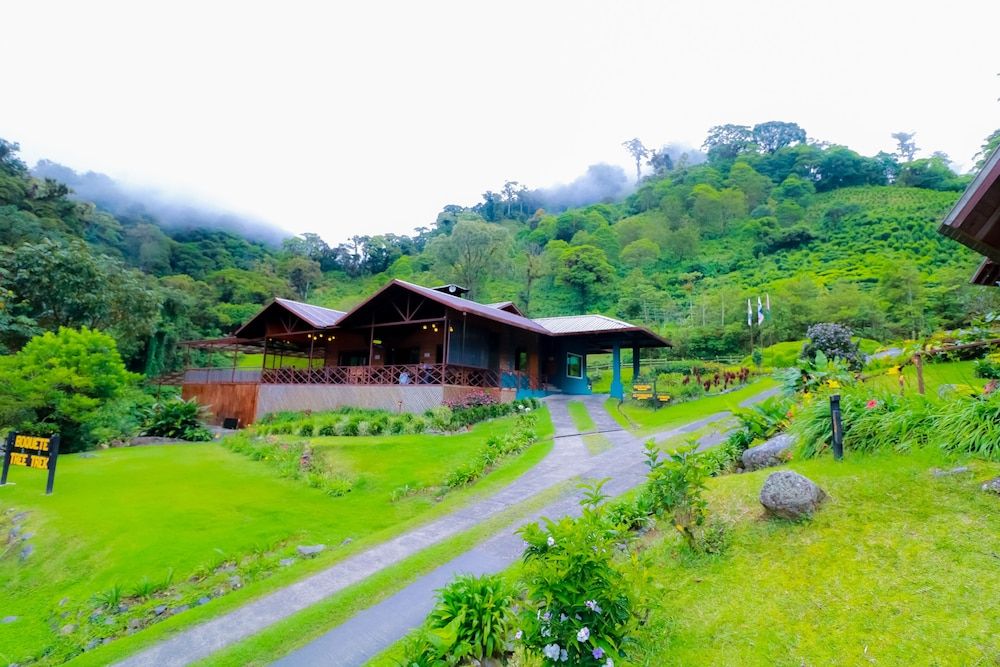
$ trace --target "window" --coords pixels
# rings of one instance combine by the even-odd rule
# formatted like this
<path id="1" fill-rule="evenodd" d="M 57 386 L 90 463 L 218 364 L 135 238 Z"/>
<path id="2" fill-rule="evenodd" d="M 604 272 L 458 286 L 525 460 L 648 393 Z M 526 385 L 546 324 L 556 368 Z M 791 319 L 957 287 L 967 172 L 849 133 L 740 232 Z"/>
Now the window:
<path id="1" fill-rule="evenodd" d="M 570 378 L 582 379 L 583 373 L 583 359 L 581 355 L 571 353 L 567 353 L 566 376 Z"/>
<path id="2" fill-rule="evenodd" d="M 522 348 L 516 348 L 514 358 L 514 371 L 528 371 L 528 352 Z"/>

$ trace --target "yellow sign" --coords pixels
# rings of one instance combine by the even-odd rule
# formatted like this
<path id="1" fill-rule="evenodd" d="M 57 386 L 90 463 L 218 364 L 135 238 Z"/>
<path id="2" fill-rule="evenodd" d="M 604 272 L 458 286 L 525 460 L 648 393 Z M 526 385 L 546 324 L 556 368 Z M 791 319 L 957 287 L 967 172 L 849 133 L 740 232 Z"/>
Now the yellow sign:
<path id="1" fill-rule="evenodd" d="M 633 392 L 648 392 L 652 390 L 652 386 L 647 384 L 637 384 L 633 386 Z"/>
<path id="2" fill-rule="evenodd" d="M 5 485 L 7 481 L 9 466 L 19 466 L 48 471 L 48 479 L 45 493 L 50 494 L 52 490 L 59 446 L 59 435 L 54 435 L 50 437 L 40 437 L 17 434 L 12 432 L 7 437 L 3 451 L 3 465 L 0 474 L 0 486 Z"/>

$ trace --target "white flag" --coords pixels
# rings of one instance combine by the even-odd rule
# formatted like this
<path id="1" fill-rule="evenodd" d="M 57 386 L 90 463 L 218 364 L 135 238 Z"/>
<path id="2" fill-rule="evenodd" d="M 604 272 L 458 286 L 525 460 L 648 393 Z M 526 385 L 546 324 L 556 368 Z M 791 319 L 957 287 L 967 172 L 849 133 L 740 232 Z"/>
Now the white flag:
<path id="1" fill-rule="evenodd" d="M 757 300 L 757 314 L 758 322 L 757 320 L 758 325 L 762 325 L 765 320 L 764 312 L 763 309 L 763 305 L 760 297 L 758 295 Z"/>
<path id="2" fill-rule="evenodd" d="M 751 301 L 748 297 L 747 306 L 748 306 L 747 315 L 747 320 L 748 326 L 752 326 L 752 310 Z"/>

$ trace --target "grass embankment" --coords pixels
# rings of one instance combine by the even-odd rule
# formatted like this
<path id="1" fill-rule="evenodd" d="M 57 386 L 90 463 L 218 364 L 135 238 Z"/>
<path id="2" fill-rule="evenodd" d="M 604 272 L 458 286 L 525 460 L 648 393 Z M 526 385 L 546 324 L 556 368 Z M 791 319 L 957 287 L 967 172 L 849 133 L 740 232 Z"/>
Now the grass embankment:
<path id="1" fill-rule="evenodd" d="M 930 397 L 936 397 L 945 385 L 966 385 L 980 389 L 989 381 L 975 376 L 974 369 L 975 361 L 956 361 L 954 362 L 924 363 L 923 370 L 925 393 Z M 900 390 L 899 377 L 903 379 L 902 390 L 908 394 L 918 392 L 917 374 L 914 365 L 910 364 L 903 367 L 899 374 L 889 374 L 888 369 L 868 372 L 866 374 L 878 374 L 866 381 L 866 386 L 897 392 Z"/>
<path id="2" fill-rule="evenodd" d="M 745 386 L 730 392 L 706 396 L 695 400 L 663 406 L 658 408 L 645 407 L 629 401 L 622 403 L 619 410 L 617 399 L 611 399 L 606 403 L 606 407 L 615 419 L 626 428 L 633 428 L 639 436 L 647 435 L 673 428 L 718 412 L 730 410 L 738 407 L 741 402 L 777 385 L 776 381 L 769 377 L 762 377 Z"/>
<path id="3" fill-rule="evenodd" d="M 731 546 L 722 556 L 687 556 L 673 534 L 651 541 L 653 612 L 641 639 L 644 665 L 802 665 L 915 664 L 956 665 L 993 664 L 1000 656 L 1000 597 L 1000 501 L 978 489 L 982 481 L 1000 473 L 1000 463 L 968 462 L 974 473 L 936 478 L 928 470 L 956 465 L 929 451 L 907 455 L 850 456 L 841 464 L 828 459 L 794 462 L 790 467 L 816 481 L 831 497 L 810 522 L 796 523 L 765 519 L 757 497 L 768 471 L 711 479 L 708 494 L 713 512 L 731 525 Z"/>
<path id="4" fill-rule="evenodd" d="M 335 499 L 299 481 L 281 478 L 272 467 L 231 452 L 215 443 L 123 449 L 61 457 L 54 495 L 45 497 L 43 473 L 20 468 L 11 473 L 13 485 L 0 489 L 0 511 L 27 512 L 22 524 L 35 551 L 22 563 L 15 550 L 0 558 L 0 578 L 5 584 L 1 615 L 18 617 L 15 622 L 0 624 L 0 662 L 26 662 L 28 658 L 51 651 L 50 662 L 57 662 L 90 639 L 107 635 L 106 614 L 95 622 L 87 618 L 99 606 L 93 597 L 118 587 L 124 597 L 145 582 L 181 581 L 254 553 L 274 552 L 292 555 L 296 545 L 323 543 L 331 547 L 317 557 L 268 572 L 266 576 L 127 637 L 122 637 L 81 656 L 83 663 L 107 663 L 184 626 L 232 608 L 411 527 L 452 510 L 511 481 L 540 460 L 551 448 L 552 427 L 546 411 L 540 410 L 538 432 L 543 441 L 505 463 L 471 487 L 454 491 L 438 502 L 428 494 L 414 494 L 392 502 L 392 490 L 407 485 L 413 488 L 437 485 L 451 469 L 465 461 L 488 437 L 508 431 L 514 417 L 498 419 L 461 434 L 310 438 L 315 454 L 354 480 L 353 491 Z M 62 637 L 59 630 L 71 624 L 79 627 Z M 169 599 L 162 603 L 174 606 L 193 601 Z"/>

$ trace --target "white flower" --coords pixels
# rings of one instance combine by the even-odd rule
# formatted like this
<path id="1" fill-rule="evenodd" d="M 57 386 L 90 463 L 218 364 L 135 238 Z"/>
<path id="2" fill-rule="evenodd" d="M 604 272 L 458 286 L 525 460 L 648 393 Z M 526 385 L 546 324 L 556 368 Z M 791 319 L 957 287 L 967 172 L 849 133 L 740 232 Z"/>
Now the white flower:
<path id="1" fill-rule="evenodd" d="M 554 538 L 550 535 L 547 539 L 547 543 L 549 547 L 551 547 L 555 546 L 556 542 Z"/>
<path id="2" fill-rule="evenodd" d="M 585 642 L 589 639 L 590 635 L 590 631 L 588 627 L 583 627 L 577 634 L 577 640 L 580 642 Z"/>
<path id="3" fill-rule="evenodd" d="M 602 613 L 601 607 L 597 604 L 595 600 L 589 600 L 585 602 L 585 606 L 594 612 L 598 614 Z"/>
<path id="4" fill-rule="evenodd" d="M 515 640 L 521 640 L 523 636 L 523 632 L 522 630 L 518 630 L 515 634 Z"/>
<path id="5" fill-rule="evenodd" d="M 565 662 L 569 661 L 568 660 L 568 653 L 566 649 L 562 649 L 560 655 L 560 661 Z"/>
<path id="6" fill-rule="evenodd" d="M 563 623 L 567 620 L 568 617 L 563 613 L 561 613 L 560 618 L 560 622 L 564 622 Z"/>
<path id="7" fill-rule="evenodd" d="M 560 648 L 558 644 L 552 644 L 546 645 L 543 649 L 543 654 L 547 657 L 552 660 L 558 660 L 560 653 Z"/>
<path id="8" fill-rule="evenodd" d="M 614 667 L 614 663 L 612 659 L 608 657 L 603 667 Z"/>

